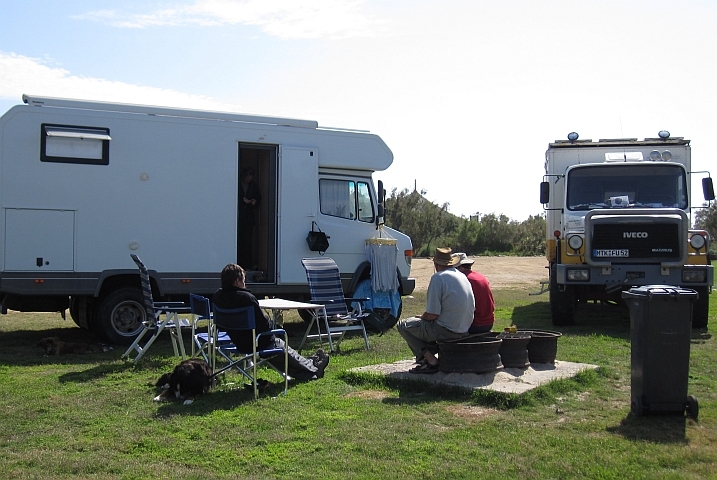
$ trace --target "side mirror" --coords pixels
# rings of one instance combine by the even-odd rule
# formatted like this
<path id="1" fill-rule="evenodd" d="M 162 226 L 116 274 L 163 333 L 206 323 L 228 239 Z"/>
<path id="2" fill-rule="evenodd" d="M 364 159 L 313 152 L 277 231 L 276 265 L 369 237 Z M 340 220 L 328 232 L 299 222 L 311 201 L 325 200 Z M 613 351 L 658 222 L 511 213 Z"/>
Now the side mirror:
<path id="1" fill-rule="evenodd" d="M 377 225 L 383 225 L 385 222 L 385 192 L 382 181 L 378 179 L 377 192 Z"/>
<path id="2" fill-rule="evenodd" d="M 550 190 L 550 186 L 549 182 L 545 181 L 540 183 L 540 202 L 541 204 L 545 204 L 549 203 Z"/>
<path id="3" fill-rule="evenodd" d="M 705 200 L 710 201 L 715 200 L 715 196 L 712 178 L 711 177 L 707 177 L 702 179 L 702 184 L 703 192 Z"/>

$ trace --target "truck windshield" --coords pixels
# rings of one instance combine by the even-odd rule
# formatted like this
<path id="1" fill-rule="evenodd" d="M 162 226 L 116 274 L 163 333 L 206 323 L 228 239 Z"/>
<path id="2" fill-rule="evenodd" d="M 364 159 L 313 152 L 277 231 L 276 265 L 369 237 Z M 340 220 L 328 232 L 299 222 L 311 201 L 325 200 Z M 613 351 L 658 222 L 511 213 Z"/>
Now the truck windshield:
<path id="1" fill-rule="evenodd" d="M 572 210 L 589 210 L 599 208 L 663 208 L 667 207 L 684 209 L 688 205 L 686 176 L 683 168 L 677 165 L 651 164 L 631 165 L 608 164 L 576 167 L 569 172 L 567 182 L 567 209 Z"/>

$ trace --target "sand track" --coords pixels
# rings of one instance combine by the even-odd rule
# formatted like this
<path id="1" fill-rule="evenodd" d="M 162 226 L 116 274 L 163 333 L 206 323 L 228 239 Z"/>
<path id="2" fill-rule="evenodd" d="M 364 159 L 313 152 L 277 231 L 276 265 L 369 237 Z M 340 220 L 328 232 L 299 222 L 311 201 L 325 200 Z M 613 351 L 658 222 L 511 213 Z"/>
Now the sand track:
<path id="1" fill-rule="evenodd" d="M 501 257 L 471 257 L 475 262 L 472 269 L 480 272 L 487 277 L 493 289 L 510 288 L 518 288 L 537 291 L 540 287 L 540 282 L 548 279 L 547 261 L 545 257 L 522 257 L 505 256 Z M 432 259 L 422 258 L 414 258 L 412 262 L 411 274 L 416 280 L 416 290 L 426 290 L 431 276 L 434 272 Z"/>

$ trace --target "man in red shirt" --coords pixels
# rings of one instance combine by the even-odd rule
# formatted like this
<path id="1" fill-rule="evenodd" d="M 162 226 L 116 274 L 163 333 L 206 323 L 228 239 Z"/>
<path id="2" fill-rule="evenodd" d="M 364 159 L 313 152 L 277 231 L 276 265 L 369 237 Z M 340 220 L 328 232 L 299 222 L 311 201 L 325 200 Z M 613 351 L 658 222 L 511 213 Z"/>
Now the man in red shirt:
<path id="1" fill-rule="evenodd" d="M 465 274 L 472 288 L 475 300 L 475 310 L 472 324 L 469 330 L 469 334 L 483 333 L 491 330 L 495 319 L 494 315 L 495 305 L 489 282 L 486 277 L 479 273 L 471 270 L 474 260 L 469 259 L 465 253 L 456 253 L 452 255 L 458 258 L 457 270 Z"/>

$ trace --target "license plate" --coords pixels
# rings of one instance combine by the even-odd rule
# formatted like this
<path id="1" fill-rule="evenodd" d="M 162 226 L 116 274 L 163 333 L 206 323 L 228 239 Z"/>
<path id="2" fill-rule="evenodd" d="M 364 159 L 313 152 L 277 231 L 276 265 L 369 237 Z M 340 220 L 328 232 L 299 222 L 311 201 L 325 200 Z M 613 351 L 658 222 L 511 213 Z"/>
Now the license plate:
<path id="1" fill-rule="evenodd" d="M 629 257 L 629 249 L 594 249 L 593 252 L 593 257 Z"/>

